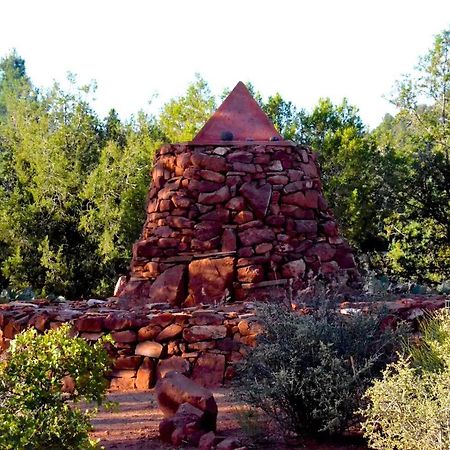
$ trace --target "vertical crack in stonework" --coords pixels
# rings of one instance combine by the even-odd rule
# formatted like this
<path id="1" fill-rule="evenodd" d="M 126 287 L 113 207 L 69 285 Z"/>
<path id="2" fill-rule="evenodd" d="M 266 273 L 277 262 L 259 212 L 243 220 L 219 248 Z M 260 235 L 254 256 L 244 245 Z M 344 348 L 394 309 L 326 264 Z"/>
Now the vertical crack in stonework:
<path id="1" fill-rule="evenodd" d="M 165 145 L 156 153 L 147 203 L 147 217 L 140 240 L 134 244 L 130 276 L 120 295 L 134 305 L 166 302 L 173 306 L 194 306 L 198 304 L 214 304 L 226 302 L 228 296 L 236 300 L 286 297 L 287 288 L 294 294 L 305 287 L 312 276 L 319 275 L 329 278 L 346 276 L 351 279 L 357 274 L 351 248 L 339 237 L 336 223 L 323 195 L 319 169 L 315 155 L 310 148 L 287 141 L 271 141 L 275 129 L 253 99 L 238 85 L 192 143 Z M 264 132 L 258 135 L 266 140 L 244 142 L 241 137 L 254 128 L 242 124 L 236 140 L 213 143 L 210 132 L 220 130 L 224 123 L 219 112 L 236 110 L 236 100 L 243 99 L 239 113 L 241 117 L 254 113 Z M 234 121 L 230 119 L 225 125 L 232 127 Z M 232 96 L 236 89 L 240 95 Z M 266 118 L 262 122 L 260 113 Z"/>

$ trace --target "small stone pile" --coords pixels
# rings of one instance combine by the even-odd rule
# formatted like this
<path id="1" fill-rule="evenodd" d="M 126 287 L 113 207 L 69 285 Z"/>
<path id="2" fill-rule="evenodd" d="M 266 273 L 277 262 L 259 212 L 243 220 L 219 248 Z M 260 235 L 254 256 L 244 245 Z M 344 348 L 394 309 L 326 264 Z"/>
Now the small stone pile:
<path id="1" fill-rule="evenodd" d="M 215 434 L 217 422 L 218 409 L 212 392 L 202 387 L 183 375 L 176 372 L 169 372 L 164 378 L 159 380 L 156 386 L 155 391 L 159 406 L 166 418 L 160 424 L 159 429 L 161 439 L 176 446 L 186 444 L 198 446 L 198 450 L 246 450 L 235 438 L 222 438 Z"/>

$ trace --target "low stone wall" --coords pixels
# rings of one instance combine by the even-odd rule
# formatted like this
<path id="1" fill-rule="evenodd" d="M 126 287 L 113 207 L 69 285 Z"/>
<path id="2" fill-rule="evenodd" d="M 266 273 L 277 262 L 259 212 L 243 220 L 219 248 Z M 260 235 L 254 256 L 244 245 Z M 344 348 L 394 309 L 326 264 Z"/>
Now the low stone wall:
<path id="1" fill-rule="evenodd" d="M 257 323 L 252 304 L 241 304 L 205 309 L 200 307 L 180 310 L 153 311 L 149 313 L 138 313 L 101 307 L 88 309 L 85 302 L 73 302 L 63 305 L 50 305 L 45 302 L 27 303 L 15 303 L 0 305 L 0 344 L 2 351 L 7 350 L 10 341 L 16 334 L 30 326 L 35 328 L 41 332 L 58 327 L 65 322 L 72 323 L 74 336 L 80 336 L 89 341 L 95 341 L 105 334 L 110 334 L 115 342 L 109 349 L 114 362 L 111 378 L 110 388 L 118 390 L 139 389 L 147 389 L 153 387 L 158 378 L 162 377 L 167 371 L 176 370 L 187 375 L 205 387 L 220 386 L 235 375 L 235 364 L 242 359 L 256 342 L 256 337 L 262 327 Z"/>
<path id="2" fill-rule="evenodd" d="M 205 387 L 214 387 L 222 385 L 234 377 L 237 365 L 256 344 L 257 336 L 263 329 L 257 319 L 254 303 L 238 303 L 221 306 L 197 307 L 182 309 L 160 310 L 153 309 L 134 312 L 103 305 L 92 307 L 82 301 L 54 305 L 46 301 L 35 301 L 30 303 L 16 302 L 0 305 L 0 348 L 3 353 L 15 335 L 29 327 L 33 327 L 41 332 L 59 327 L 63 323 L 72 323 L 73 336 L 79 336 L 89 341 L 95 341 L 105 334 L 110 334 L 115 342 L 108 348 L 114 362 L 113 369 L 110 375 L 110 388 L 114 390 L 147 389 L 153 387 L 157 380 L 170 370 L 175 370 L 188 376 Z M 393 301 L 377 302 L 344 302 L 338 306 L 342 314 L 367 314 L 382 309 L 387 313 L 381 326 L 395 326 L 400 319 L 414 323 L 428 311 L 433 311 L 445 306 L 446 296 L 411 296 Z M 312 308 L 298 310 L 298 314 L 309 314 Z"/>

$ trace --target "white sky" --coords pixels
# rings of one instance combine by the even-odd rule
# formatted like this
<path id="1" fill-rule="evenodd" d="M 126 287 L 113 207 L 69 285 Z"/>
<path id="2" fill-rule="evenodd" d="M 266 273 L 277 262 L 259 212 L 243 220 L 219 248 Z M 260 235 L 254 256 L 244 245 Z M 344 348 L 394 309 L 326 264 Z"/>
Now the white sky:
<path id="1" fill-rule="evenodd" d="M 207 80 L 213 93 L 220 94 L 225 87 L 233 87 L 239 80 L 250 81 L 265 96 L 277 92 L 300 107 L 311 108 L 319 98 L 328 96 L 337 103 L 346 97 L 360 109 L 363 120 L 372 127 L 377 125 L 385 113 L 394 111 L 382 96 L 387 95 L 400 75 L 411 71 L 417 62 L 418 57 L 431 47 L 434 35 L 450 25 L 450 1 L 438 0 L 271 0 L 145 0 L 74 0 L 2 0 L 0 8 L 0 57 L 14 47 L 26 61 L 28 73 L 35 84 L 41 87 L 49 87 L 53 80 L 64 81 L 67 71 L 75 72 L 81 84 L 96 79 L 98 86 L 94 107 L 102 117 L 114 106 L 124 119 L 141 109 L 156 112 L 158 107 L 173 96 L 181 95 L 197 71 Z M 147 102 L 156 91 L 159 95 L 151 107 Z"/>

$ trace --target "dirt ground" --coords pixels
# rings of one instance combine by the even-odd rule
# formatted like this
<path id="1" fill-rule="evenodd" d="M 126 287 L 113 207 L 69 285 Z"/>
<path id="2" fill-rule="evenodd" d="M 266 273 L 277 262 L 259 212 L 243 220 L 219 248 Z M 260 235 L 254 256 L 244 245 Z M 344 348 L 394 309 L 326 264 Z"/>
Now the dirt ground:
<path id="1" fill-rule="evenodd" d="M 109 394 L 109 400 L 118 403 L 117 407 L 110 411 L 101 410 L 93 420 L 93 428 L 92 437 L 99 439 L 106 450 L 118 449 L 137 450 L 172 450 L 179 448 L 163 443 L 159 440 L 158 426 L 163 417 L 157 405 L 153 391 L 130 391 L 128 392 L 114 392 Z M 242 417 L 242 411 L 243 405 L 238 404 L 232 397 L 229 389 L 221 388 L 213 391 L 219 409 L 217 434 L 223 436 L 233 436 L 241 439 L 244 444 L 250 445 L 252 449 L 263 449 L 292 450 L 298 449 L 317 450 L 367 450 L 367 447 L 356 444 L 331 442 L 325 443 L 309 442 L 302 445 L 298 444 L 286 445 L 279 436 L 271 436 L 267 443 L 255 444 L 254 439 L 247 434 L 255 432 L 254 422 L 246 423 L 247 433 L 243 431 L 242 426 L 243 422 L 237 420 L 238 416 Z M 193 450 L 193 447 L 183 447 L 187 450 Z M 260 432 L 264 433 L 265 429 L 261 428 Z"/>

